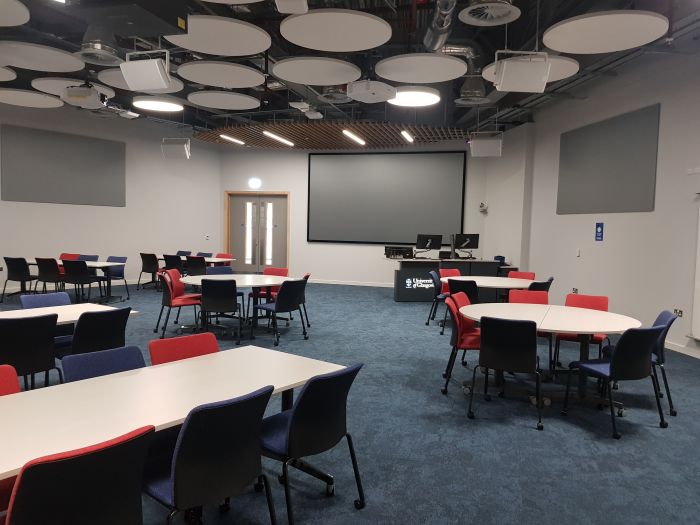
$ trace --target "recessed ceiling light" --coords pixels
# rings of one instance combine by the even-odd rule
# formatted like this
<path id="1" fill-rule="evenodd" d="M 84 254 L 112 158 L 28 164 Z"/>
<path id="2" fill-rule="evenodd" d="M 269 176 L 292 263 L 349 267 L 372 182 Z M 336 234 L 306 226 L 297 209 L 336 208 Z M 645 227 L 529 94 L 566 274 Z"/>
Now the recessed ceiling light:
<path id="1" fill-rule="evenodd" d="M 395 98 L 388 100 L 389 104 L 406 107 L 421 107 L 433 105 L 440 101 L 440 96 L 439 91 L 433 88 L 420 86 L 401 86 L 397 88 L 397 93 Z"/>
<path id="2" fill-rule="evenodd" d="M 245 142 L 225 134 L 220 134 L 219 137 L 227 141 L 240 145 L 245 145 Z"/>
<path id="3" fill-rule="evenodd" d="M 176 101 L 162 98 L 147 96 L 138 96 L 133 98 L 133 106 L 143 110 L 161 112 L 178 112 L 184 110 L 184 106 Z"/>
<path id="4" fill-rule="evenodd" d="M 268 137 L 278 141 L 282 143 L 291 147 L 293 147 L 294 143 L 280 136 L 270 132 L 266 130 L 263 130 L 263 134 Z"/>
<path id="5" fill-rule="evenodd" d="M 342 130 L 343 134 L 349 138 L 362 146 L 366 145 L 366 142 L 361 138 L 350 131 L 346 129 Z"/>
<path id="6" fill-rule="evenodd" d="M 407 142 L 412 143 L 414 142 L 414 138 L 408 131 L 404 130 L 402 130 L 401 133 L 402 136 Z"/>
<path id="7" fill-rule="evenodd" d="M 262 184 L 261 178 L 253 177 L 248 180 L 248 185 L 250 189 L 256 190 L 261 188 Z"/>

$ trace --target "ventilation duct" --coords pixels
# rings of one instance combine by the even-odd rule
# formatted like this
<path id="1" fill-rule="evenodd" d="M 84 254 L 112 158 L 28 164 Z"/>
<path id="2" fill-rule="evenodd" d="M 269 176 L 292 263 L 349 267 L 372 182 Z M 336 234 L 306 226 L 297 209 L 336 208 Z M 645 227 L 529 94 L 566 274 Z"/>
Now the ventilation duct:
<path id="1" fill-rule="evenodd" d="M 453 14 L 457 4 L 457 0 L 437 0 L 433 18 L 425 34 L 423 42 L 425 49 L 431 52 L 435 52 L 444 47 L 450 35 L 452 28 Z"/>
<path id="2" fill-rule="evenodd" d="M 472 106 L 490 103 L 490 99 L 486 95 L 486 87 L 483 79 L 480 74 L 475 72 L 475 74 L 466 78 L 460 90 L 460 97 L 454 101 L 457 106 Z"/>
<path id="3" fill-rule="evenodd" d="M 323 93 L 318 96 L 318 100 L 322 102 L 333 104 L 343 104 L 351 102 L 352 100 L 346 93 L 346 86 L 328 86 L 323 89 Z"/>
<path id="4" fill-rule="evenodd" d="M 84 36 L 80 51 L 74 54 L 87 63 L 104 66 L 115 66 L 120 65 L 123 61 L 119 54 L 119 48 L 116 42 L 116 37 L 107 29 L 102 27 L 91 25 L 88 28 Z"/>

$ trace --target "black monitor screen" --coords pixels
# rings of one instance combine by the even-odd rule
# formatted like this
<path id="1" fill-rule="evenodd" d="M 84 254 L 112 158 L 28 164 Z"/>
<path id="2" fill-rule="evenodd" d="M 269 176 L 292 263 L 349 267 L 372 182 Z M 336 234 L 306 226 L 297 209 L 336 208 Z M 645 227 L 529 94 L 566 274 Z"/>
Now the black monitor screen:
<path id="1" fill-rule="evenodd" d="M 419 234 L 417 237 L 416 248 L 420 250 L 439 250 L 442 245 L 442 235 Z"/>
<path id="2" fill-rule="evenodd" d="M 479 234 L 455 234 L 455 244 L 454 248 L 457 250 L 470 250 L 477 249 L 479 244 Z"/>

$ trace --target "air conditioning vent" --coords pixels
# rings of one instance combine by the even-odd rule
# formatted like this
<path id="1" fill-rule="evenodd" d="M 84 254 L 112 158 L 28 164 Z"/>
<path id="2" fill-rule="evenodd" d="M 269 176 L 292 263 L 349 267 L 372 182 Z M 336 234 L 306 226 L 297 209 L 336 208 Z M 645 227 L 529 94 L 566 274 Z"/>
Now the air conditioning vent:
<path id="1" fill-rule="evenodd" d="M 513 5 L 511 0 L 471 0 L 469 6 L 465 8 L 459 13 L 458 18 L 465 24 L 476 26 L 489 27 L 502 25 L 510 23 L 519 18 L 521 13 L 520 9 Z"/>
<path id="2" fill-rule="evenodd" d="M 118 55 L 118 51 L 108 45 L 94 41 L 81 44 L 81 50 L 74 54 L 87 63 L 102 66 L 119 66 L 124 61 Z"/>

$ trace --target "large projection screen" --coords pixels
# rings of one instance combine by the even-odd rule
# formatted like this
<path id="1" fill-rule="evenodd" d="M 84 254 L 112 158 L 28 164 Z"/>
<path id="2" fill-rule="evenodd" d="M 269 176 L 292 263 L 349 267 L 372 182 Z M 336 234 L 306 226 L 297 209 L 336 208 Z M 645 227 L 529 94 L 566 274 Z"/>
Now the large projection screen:
<path id="1" fill-rule="evenodd" d="M 380 244 L 415 244 L 417 233 L 442 234 L 444 243 L 449 243 L 449 234 L 462 232 L 463 219 L 466 152 L 432 152 L 427 153 L 325 154 L 309 154 L 308 207 L 308 225 L 307 238 L 309 242 L 326 242 Z"/>

